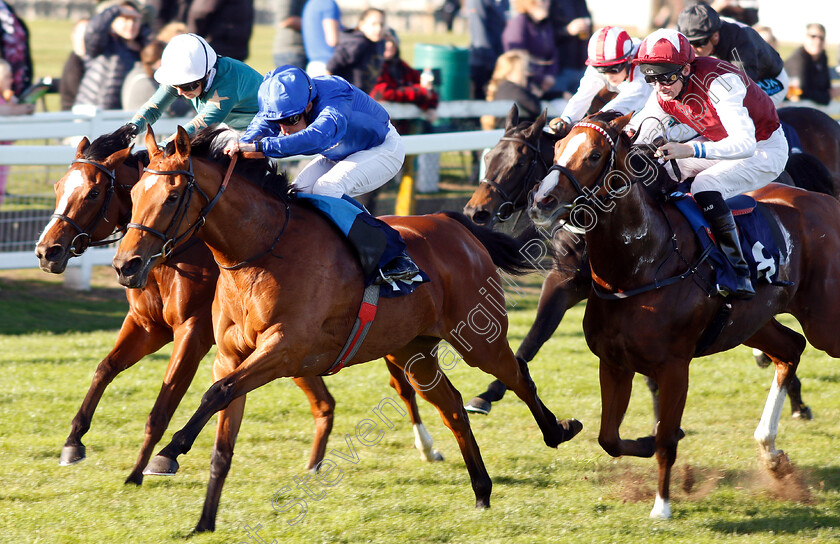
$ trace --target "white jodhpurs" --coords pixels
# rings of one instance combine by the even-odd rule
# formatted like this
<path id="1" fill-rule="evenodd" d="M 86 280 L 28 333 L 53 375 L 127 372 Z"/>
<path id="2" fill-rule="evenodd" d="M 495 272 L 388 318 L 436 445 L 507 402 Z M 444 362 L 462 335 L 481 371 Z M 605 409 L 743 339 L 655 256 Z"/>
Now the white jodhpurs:
<path id="1" fill-rule="evenodd" d="M 382 186 L 396 175 L 402 166 L 405 158 L 405 151 L 401 138 L 394 127 L 389 124 L 389 130 L 383 142 L 375 147 L 354 153 L 339 161 L 335 161 L 322 156 L 315 158 L 301 170 L 294 182 L 294 186 L 302 192 L 336 197 L 340 198 L 344 193 L 353 198 L 368 193 Z"/>
<path id="2" fill-rule="evenodd" d="M 788 143 L 780 126 L 767 140 L 759 141 L 752 156 L 741 159 L 704 159 L 696 158 L 678 159 L 678 164 L 683 180 L 694 175 L 695 179 L 691 186 L 692 193 L 711 191 L 719 192 L 725 200 L 738 194 L 758 189 L 775 180 L 784 169 L 788 156 Z M 670 175 L 674 177 L 669 162 L 667 169 Z M 698 138 L 691 141 L 708 141 L 704 138 Z"/>

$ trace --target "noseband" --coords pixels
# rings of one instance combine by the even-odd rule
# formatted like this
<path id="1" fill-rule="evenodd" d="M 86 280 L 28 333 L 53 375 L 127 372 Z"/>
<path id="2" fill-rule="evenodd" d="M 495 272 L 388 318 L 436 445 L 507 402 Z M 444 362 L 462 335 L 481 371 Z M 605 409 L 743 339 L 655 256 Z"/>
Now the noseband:
<path id="1" fill-rule="evenodd" d="M 538 137 L 536 146 L 524 139 L 513 137 L 502 137 L 499 141 L 505 141 L 519 143 L 524 145 L 535 153 L 532 159 L 515 195 L 511 197 L 497 182 L 483 177 L 479 182 L 479 184 L 485 183 L 501 195 L 504 201 L 496 210 L 495 217 L 499 222 L 505 222 L 510 219 L 514 212 L 527 206 L 527 198 L 523 198 L 530 188 L 528 182 L 535 171 L 538 161 L 542 164 L 544 170 L 548 171 L 549 168 L 542 156 L 540 148 L 540 140 Z"/>
<path id="2" fill-rule="evenodd" d="M 572 172 L 564 166 L 558 164 L 554 164 L 548 169 L 548 173 L 553 171 L 557 171 L 565 175 L 579 195 L 567 209 L 573 209 L 577 206 L 591 203 L 595 198 L 603 202 L 608 202 L 615 197 L 609 194 L 599 197 L 595 195 L 600 192 L 603 187 L 609 172 L 612 171 L 615 164 L 616 150 L 616 145 L 614 140 L 604 128 L 593 123 L 585 122 L 579 122 L 571 128 L 579 127 L 593 129 L 605 138 L 610 147 L 610 154 L 609 159 L 600 173 L 593 189 L 586 189 L 582 187 Z M 529 197 L 530 202 L 533 200 L 533 192 Z"/>
<path id="3" fill-rule="evenodd" d="M 119 237 L 97 241 L 90 241 L 91 234 L 102 220 L 108 223 L 107 214 L 108 208 L 115 191 L 115 174 L 114 170 L 110 170 L 98 162 L 82 158 L 72 160 L 71 165 L 79 163 L 92 165 L 104 173 L 109 178 L 109 185 L 105 194 L 105 200 L 96 217 L 84 228 L 81 227 L 73 220 L 64 214 L 54 213 L 49 217 L 58 219 L 67 223 L 77 231 L 77 235 L 73 238 L 70 244 L 69 251 L 73 257 L 82 255 L 87 248 L 93 246 L 104 246 L 119 241 L 125 233 L 124 229 Z"/>

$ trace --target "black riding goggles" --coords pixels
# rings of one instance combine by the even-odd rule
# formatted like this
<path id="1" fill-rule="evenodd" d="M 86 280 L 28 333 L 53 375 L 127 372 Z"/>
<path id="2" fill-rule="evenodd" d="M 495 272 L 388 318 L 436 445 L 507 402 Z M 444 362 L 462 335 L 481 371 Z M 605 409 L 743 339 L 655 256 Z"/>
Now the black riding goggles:
<path id="1" fill-rule="evenodd" d="M 174 86 L 184 92 L 191 92 L 197 89 L 203 82 L 204 78 L 196 81 Z"/>
<path id="2" fill-rule="evenodd" d="M 645 75 L 645 81 L 649 84 L 658 83 L 663 86 L 670 86 L 680 79 L 680 74 L 682 70 L 682 67 L 679 68 L 670 73 Z"/>
<path id="3" fill-rule="evenodd" d="M 624 62 L 622 63 L 605 66 L 595 66 L 596 71 L 602 74 L 615 74 L 619 73 L 625 69 L 628 63 Z"/>
<path id="4" fill-rule="evenodd" d="M 694 40 L 690 40 L 689 42 L 692 47 L 702 47 L 704 46 L 709 42 L 710 38 L 708 35 L 707 37 Z"/>
<path id="5" fill-rule="evenodd" d="M 293 126 L 299 123 L 303 116 L 303 112 L 296 114 L 276 120 L 275 122 L 281 125 L 288 126 Z"/>

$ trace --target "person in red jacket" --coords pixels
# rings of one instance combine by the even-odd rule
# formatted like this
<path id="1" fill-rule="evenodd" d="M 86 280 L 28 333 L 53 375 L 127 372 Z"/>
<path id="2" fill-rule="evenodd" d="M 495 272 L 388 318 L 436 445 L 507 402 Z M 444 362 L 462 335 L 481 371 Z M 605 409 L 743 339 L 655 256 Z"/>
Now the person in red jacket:
<path id="1" fill-rule="evenodd" d="M 647 82 L 654 86 L 654 92 L 644 107 L 628 124 L 628 130 L 637 130 L 643 122 L 642 141 L 651 141 L 649 128 L 673 125 L 674 120 L 695 131 L 699 136 L 685 143 L 671 141 L 659 147 L 656 154 L 663 161 L 676 159 L 683 180 L 695 176 L 691 189 L 694 197 L 711 227 L 717 241 L 738 276 L 736 292 L 732 294 L 738 298 L 751 298 L 755 293 L 749 278 L 749 270 L 741 250 L 733 217 L 724 199 L 740 193 L 755 190 L 773 181 L 783 171 L 788 155 L 788 146 L 773 101 L 745 73 L 729 63 L 712 57 L 697 57 L 686 36 L 670 29 L 660 29 L 649 35 L 642 43 L 633 64 L 638 65 Z M 664 124 L 644 121 L 652 117 L 662 120 Z"/>
<path id="2" fill-rule="evenodd" d="M 394 30 L 389 28 L 385 33 L 384 42 L 384 60 L 382 71 L 370 93 L 371 97 L 380 102 L 390 102 L 411 103 L 417 105 L 421 110 L 426 111 L 434 110 L 438 104 L 439 98 L 434 89 L 433 81 L 421 79 L 421 73 L 410 66 L 400 58 L 398 37 Z M 410 121 L 394 123 L 400 135 L 411 132 Z"/>

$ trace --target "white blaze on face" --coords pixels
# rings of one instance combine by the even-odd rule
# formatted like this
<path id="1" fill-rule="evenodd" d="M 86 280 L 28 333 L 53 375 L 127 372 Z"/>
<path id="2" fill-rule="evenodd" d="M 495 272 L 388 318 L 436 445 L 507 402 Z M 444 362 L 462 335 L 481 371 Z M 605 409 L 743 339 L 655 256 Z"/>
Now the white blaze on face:
<path id="1" fill-rule="evenodd" d="M 79 170 L 73 170 L 68 175 L 64 182 L 62 195 L 55 209 L 56 214 L 66 215 L 71 196 L 82 188 L 85 182 L 85 179 Z M 59 218 L 53 217 L 46 226 L 42 232 L 39 243 L 43 242 L 43 238 L 57 222 Z"/>
<path id="2" fill-rule="evenodd" d="M 578 151 L 581 146 L 587 139 L 586 133 L 579 133 L 572 138 L 566 145 L 561 155 L 555 163 L 566 168 L 569 161 Z M 559 179 L 559 172 L 555 170 L 547 175 L 541 182 L 538 190 L 534 197 L 536 201 L 541 200 L 553 191 L 557 184 Z"/>
<path id="3" fill-rule="evenodd" d="M 148 192 L 154 185 L 157 181 L 159 176 L 155 175 L 148 177 L 144 184 L 144 192 Z"/>

